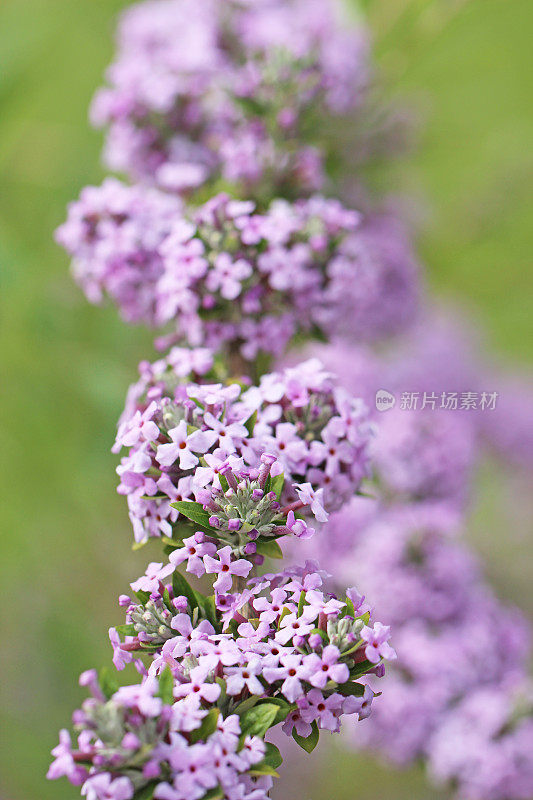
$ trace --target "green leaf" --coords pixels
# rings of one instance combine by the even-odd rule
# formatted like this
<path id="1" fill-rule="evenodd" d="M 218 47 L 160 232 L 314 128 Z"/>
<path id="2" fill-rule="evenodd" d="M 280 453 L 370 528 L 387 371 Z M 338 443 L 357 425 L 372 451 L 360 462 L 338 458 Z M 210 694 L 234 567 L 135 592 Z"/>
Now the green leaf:
<path id="1" fill-rule="evenodd" d="M 264 104 L 251 97 L 245 96 L 235 96 L 235 100 L 242 106 L 245 112 L 254 116 L 258 116 L 262 118 L 265 113 L 265 109 Z"/>
<path id="2" fill-rule="evenodd" d="M 215 787 L 207 792 L 203 797 L 202 800 L 224 800 L 224 791 L 219 787 Z"/>
<path id="3" fill-rule="evenodd" d="M 274 477 L 271 477 L 270 491 L 274 492 L 278 501 L 280 500 L 281 495 L 284 485 L 285 481 L 285 477 L 283 473 L 282 473 Z"/>
<path id="4" fill-rule="evenodd" d="M 160 674 L 158 679 L 159 687 L 157 694 L 165 705 L 172 705 L 174 701 L 173 692 L 174 681 L 172 673 L 168 664 Z"/>
<path id="5" fill-rule="evenodd" d="M 253 695 L 248 698 L 240 703 L 235 709 L 235 713 L 240 716 L 244 714 L 251 708 L 256 705 L 259 700 L 259 696 Z"/>
<path id="6" fill-rule="evenodd" d="M 257 418 L 257 410 L 255 410 L 251 416 L 246 420 L 244 424 L 247 430 L 250 437 L 253 437 L 254 429 L 256 424 Z"/>
<path id="7" fill-rule="evenodd" d="M 119 686 L 114 673 L 109 667 L 103 667 L 98 674 L 100 688 L 107 699 L 109 699 L 118 690 Z"/>
<path id="8" fill-rule="evenodd" d="M 210 595 L 210 596 L 203 598 L 203 610 L 205 618 L 211 623 L 216 630 L 220 630 L 221 622 L 217 615 L 216 604 L 214 595 Z"/>
<path id="9" fill-rule="evenodd" d="M 350 677 L 355 679 L 360 677 L 376 666 L 377 665 L 367 660 L 365 660 L 358 663 L 355 667 L 350 670 Z"/>
<path id="10" fill-rule="evenodd" d="M 224 493 L 228 491 L 229 489 L 229 485 L 227 480 L 225 476 L 221 474 L 218 475 L 221 487 Z"/>
<path id="11" fill-rule="evenodd" d="M 134 592 L 134 593 L 137 598 L 142 605 L 146 605 L 146 604 L 150 598 L 150 593 L 146 591 L 142 590 L 138 590 L 140 591 Z"/>
<path id="12" fill-rule="evenodd" d="M 279 545 L 275 539 L 270 539 L 257 542 L 257 552 L 262 555 L 271 558 L 279 559 L 283 558 L 283 554 L 281 549 Z"/>
<path id="13" fill-rule="evenodd" d="M 154 790 L 159 783 L 156 781 L 152 781 L 134 793 L 133 800 L 152 800 Z"/>
<path id="14" fill-rule="evenodd" d="M 364 694 L 365 686 L 361 684 L 354 682 L 344 683 L 336 687 L 335 691 L 345 696 L 349 696 L 362 697 Z"/>
<path id="15" fill-rule="evenodd" d="M 205 510 L 201 504 L 190 501 L 179 501 L 170 504 L 172 507 L 177 509 L 180 513 L 200 526 L 209 530 L 214 530 L 209 523 L 209 518 L 210 514 Z"/>
<path id="16" fill-rule="evenodd" d="M 205 741 L 209 736 L 215 732 L 217 725 L 220 712 L 218 708 L 212 708 L 203 719 L 200 727 L 190 732 L 189 737 L 192 744 L 196 743 L 200 741 Z"/>
<path id="17" fill-rule="evenodd" d="M 352 600 L 348 597 L 346 597 L 346 606 L 341 616 L 350 616 L 354 618 L 355 618 L 355 608 Z"/>
<path id="18" fill-rule="evenodd" d="M 299 599 L 298 608 L 298 617 L 302 616 L 305 604 L 305 599 L 306 595 L 305 591 L 301 591 Z"/>
<path id="19" fill-rule="evenodd" d="M 252 776 L 257 776 L 268 775 L 274 777 L 279 777 L 279 773 L 271 766 L 263 761 L 248 770 L 248 774 Z"/>
<path id="20" fill-rule="evenodd" d="M 182 574 L 177 571 L 174 571 L 172 580 L 173 590 L 176 597 L 181 596 L 186 596 L 192 612 L 198 605 L 197 593 L 192 588 Z"/>
<path id="21" fill-rule="evenodd" d="M 241 738 L 247 735 L 262 737 L 270 727 L 274 724 L 277 719 L 280 709 L 278 705 L 273 703 L 268 702 L 260 705 L 257 705 L 245 712 L 241 718 Z"/>
<path id="22" fill-rule="evenodd" d="M 265 757 L 263 761 L 268 764 L 276 770 L 282 763 L 283 759 L 279 750 L 274 744 L 266 742 L 266 753 Z"/>
<path id="23" fill-rule="evenodd" d="M 135 636 L 136 632 L 134 624 L 130 623 L 131 624 L 126 624 L 115 626 L 115 629 L 119 635 L 124 636 Z"/>
<path id="24" fill-rule="evenodd" d="M 297 744 L 308 753 L 311 753 L 315 748 L 319 740 L 319 729 L 315 720 L 312 724 L 312 731 L 308 737 L 302 737 L 296 732 L 296 728 L 293 728 L 292 735 Z"/>

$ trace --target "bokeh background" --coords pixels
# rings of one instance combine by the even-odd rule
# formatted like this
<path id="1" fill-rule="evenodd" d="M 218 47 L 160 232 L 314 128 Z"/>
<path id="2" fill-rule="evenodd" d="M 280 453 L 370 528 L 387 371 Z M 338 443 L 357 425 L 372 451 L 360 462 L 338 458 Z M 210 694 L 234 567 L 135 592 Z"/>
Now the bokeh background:
<path id="1" fill-rule="evenodd" d="M 102 137 L 87 124 L 87 105 L 111 56 L 114 20 L 123 0 L 2 0 L 0 7 L 0 129 L 1 423 L 2 494 L 0 574 L 3 600 L 0 612 L 0 800 L 73 799 L 79 795 L 65 782 L 49 784 L 43 779 L 59 729 L 83 696 L 75 681 L 80 670 L 108 662 L 107 628 L 117 619 L 116 597 L 156 551 L 133 553 L 124 502 L 114 493 L 114 459 L 109 450 L 126 388 L 135 373 L 137 361 L 151 353 L 151 334 L 121 324 L 113 308 L 91 308 L 69 278 L 66 256 L 53 244 L 52 231 L 63 220 L 65 206 L 85 183 L 101 181 L 103 173 L 98 161 Z M 375 181 L 409 197 L 420 226 L 419 247 L 433 292 L 460 303 L 492 353 L 506 365 L 533 368 L 533 193 L 533 47 L 533 5 L 530 0 L 367 0 L 366 5 L 376 45 L 377 62 L 387 97 L 406 100 L 421 125 L 417 148 L 400 160 L 375 171 Z M 532 613 L 532 491 L 527 478 L 488 460 L 478 475 L 478 490 L 468 534 L 482 553 L 488 573 L 502 595 Z M 438 797 L 418 770 L 400 774 L 338 750 L 323 753 L 317 777 L 309 774 L 309 763 L 295 768 L 300 780 L 298 798 L 421 800 Z"/>

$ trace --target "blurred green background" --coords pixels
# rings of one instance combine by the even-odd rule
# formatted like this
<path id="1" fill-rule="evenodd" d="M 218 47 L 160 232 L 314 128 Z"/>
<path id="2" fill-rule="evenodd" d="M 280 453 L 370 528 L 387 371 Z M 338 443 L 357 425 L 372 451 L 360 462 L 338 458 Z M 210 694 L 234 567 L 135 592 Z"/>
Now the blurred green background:
<path id="1" fill-rule="evenodd" d="M 49 784 L 43 779 L 58 731 L 83 696 L 75 681 L 80 670 L 109 662 L 107 627 L 117 620 L 116 597 L 156 551 L 131 554 L 129 525 L 122 499 L 115 495 L 114 458 L 109 451 L 127 385 L 134 376 L 138 360 L 151 354 L 151 335 L 122 325 L 113 308 L 91 308 L 69 278 L 66 257 L 53 243 L 52 232 L 64 216 L 66 203 L 87 183 L 102 179 L 99 157 L 102 140 L 87 124 L 87 106 L 111 54 L 115 13 L 127 4 L 118 0 L 3 0 L 0 6 L 1 122 L 0 150 L 1 392 L 2 521 L 0 577 L 4 600 L 0 616 L 1 644 L 0 797 L 4 800 L 77 798 L 78 792 L 65 782 Z M 533 365 L 533 276 L 529 259 L 533 246 L 533 107 L 532 0 L 366 0 L 380 65 L 390 96 L 404 95 L 423 121 L 418 150 L 386 171 L 389 188 L 414 195 L 424 214 L 420 246 L 431 286 L 442 295 L 460 300 L 487 335 L 489 346 L 507 363 Z M 479 475 L 479 498 L 472 514 L 471 532 L 502 595 L 531 610 L 531 493 L 524 480 L 501 465 L 485 464 Z M 418 770 L 401 775 L 348 755 L 337 755 L 341 769 L 326 756 L 318 781 L 302 770 L 298 797 L 409 800 L 437 797 Z"/>

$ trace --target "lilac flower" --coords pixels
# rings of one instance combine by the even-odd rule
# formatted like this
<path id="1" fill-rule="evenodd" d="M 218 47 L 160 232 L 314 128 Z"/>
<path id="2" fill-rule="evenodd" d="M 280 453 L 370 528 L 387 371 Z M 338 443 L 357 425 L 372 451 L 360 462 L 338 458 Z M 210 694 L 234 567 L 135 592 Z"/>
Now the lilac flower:
<path id="1" fill-rule="evenodd" d="M 169 466 L 178 461 L 181 468 L 185 470 L 193 468 L 199 461 L 198 455 L 206 452 L 213 444 L 215 440 L 214 432 L 208 431 L 206 432 L 198 431 L 188 434 L 186 422 L 182 420 L 178 426 L 169 430 L 168 435 L 172 441 L 168 444 L 162 444 L 158 446 L 156 456 L 157 462 L 163 466 Z"/>
<path id="2" fill-rule="evenodd" d="M 281 692 L 289 702 L 294 702 L 305 693 L 302 681 L 306 676 L 306 671 L 303 666 L 301 654 L 290 655 L 282 656 L 279 667 L 267 667 L 263 670 L 263 674 L 266 680 L 270 683 L 277 681 L 283 681 L 281 688 Z"/>
<path id="3" fill-rule="evenodd" d="M 233 575 L 242 577 L 246 577 L 252 568 L 252 564 L 248 561 L 244 559 L 232 560 L 232 550 L 229 545 L 217 551 L 218 560 L 207 555 L 203 558 L 205 570 L 208 574 L 217 574 L 218 576 L 213 586 L 217 592 L 228 592 L 231 588 Z"/>
<path id="4" fill-rule="evenodd" d="M 263 695 L 265 691 L 263 684 L 260 681 L 258 676 L 262 674 L 263 666 L 261 659 L 255 658 L 245 665 L 241 667 L 232 667 L 225 672 L 228 676 L 226 683 L 226 689 L 229 695 L 234 695 L 239 694 L 245 686 L 251 694 L 258 695 Z"/>
<path id="5" fill-rule="evenodd" d="M 313 689 L 297 701 L 301 717 L 305 722 L 310 723 L 316 721 L 320 722 L 320 727 L 333 732 L 339 730 L 339 719 L 345 698 L 336 693 L 330 695 L 326 697 L 317 689 Z"/>
<path id="6" fill-rule="evenodd" d="M 297 495 L 304 505 L 309 505 L 311 510 L 318 522 L 327 522 L 328 518 L 328 515 L 323 506 L 323 502 L 324 489 L 314 490 L 310 483 L 306 483 L 298 485 L 295 487 Z"/>
<path id="7" fill-rule="evenodd" d="M 390 626 L 384 626 L 381 622 L 376 622 L 372 628 L 368 626 L 364 626 L 361 632 L 361 637 L 367 644 L 365 648 L 365 655 L 367 659 L 373 663 L 377 663 L 383 658 L 390 660 L 396 658 L 395 652 L 388 642 L 390 635 Z"/>
<path id="8" fill-rule="evenodd" d="M 107 772 L 89 777 L 81 789 L 82 795 L 86 796 L 88 800 L 126 800 L 130 800 L 133 796 L 134 792 L 134 788 L 130 780 L 126 777 L 120 777 L 113 779 Z"/>
<path id="9" fill-rule="evenodd" d="M 244 185 L 249 192 L 280 189 L 301 194 L 315 190 L 324 182 L 324 153 L 315 146 L 326 138 L 321 135 L 321 120 L 359 107 L 367 78 L 367 43 L 364 31 L 339 20 L 334 6 L 325 0 L 310 7 L 299 0 L 261 4 L 231 4 L 223 9 L 209 0 L 169 0 L 165 3 L 139 4 L 126 11 L 120 22 L 117 57 L 107 73 L 108 86 L 97 92 L 91 114 L 94 125 L 109 125 L 105 156 L 110 168 L 149 180 L 174 191 L 186 193 L 217 177 Z"/>
<path id="10" fill-rule="evenodd" d="M 197 695 L 207 702 L 212 703 L 216 701 L 220 694 L 220 687 L 218 684 L 206 681 L 208 674 L 208 670 L 203 667 L 199 666 L 191 669 L 188 677 L 189 683 L 180 684 L 175 687 L 174 693 L 177 698 L 184 697 L 194 694 Z"/>
<path id="11" fill-rule="evenodd" d="M 372 701 L 375 695 L 370 686 L 366 685 L 362 697 L 350 696 L 344 699 L 343 709 L 343 713 L 348 714 L 357 714 L 359 721 L 368 718 L 371 712 Z"/>
<path id="12" fill-rule="evenodd" d="M 221 253 L 215 258 L 214 268 L 209 274 L 206 283 L 207 288 L 213 292 L 219 290 L 223 298 L 227 300 L 233 300 L 242 292 L 242 282 L 251 276 L 252 272 L 252 268 L 250 264 L 243 259 L 232 260 L 231 256 L 227 253 Z"/>
<path id="13" fill-rule="evenodd" d="M 60 739 L 59 743 L 52 751 L 54 759 L 48 770 L 47 775 L 47 779 L 55 779 L 66 776 L 73 785 L 81 785 L 85 780 L 87 776 L 87 771 L 85 767 L 76 763 L 73 759 L 71 737 L 67 730 L 63 729 L 59 735 Z"/>
<path id="14" fill-rule="evenodd" d="M 318 688 L 324 688 L 327 682 L 331 680 L 337 683 L 343 683 L 347 681 L 349 676 L 349 671 L 346 663 L 339 663 L 340 652 L 336 646 L 332 645 L 325 647 L 321 656 L 313 653 L 305 657 L 304 664 L 308 674 L 308 679 L 311 684 Z"/>
<path id="15" fill-rule="evenodd" d="M 200 578 L 205 572 L 205 568 L 203 558 L 206 554 L 211 556 L 216 553 L 216 545 L 207 541 L 205 535 L 201 532 L 194 533 L 194 535 L 183 540 L 183 547 L 179 548 L 171 553 L 169 557 L 170 563 L 175 567 L 187 560 L 187 571 Z"/>
<path id="16" fill-rule="evenodd" d="M 279 629 L 275 635 L 276 641 L 285 646 L 293 637 L 300 636 L 304 636 L 313 630 L 314 625 L 309 622 L 305 616 L 299 617 L 297 613 L 290 613 L 281 618 Z"/>

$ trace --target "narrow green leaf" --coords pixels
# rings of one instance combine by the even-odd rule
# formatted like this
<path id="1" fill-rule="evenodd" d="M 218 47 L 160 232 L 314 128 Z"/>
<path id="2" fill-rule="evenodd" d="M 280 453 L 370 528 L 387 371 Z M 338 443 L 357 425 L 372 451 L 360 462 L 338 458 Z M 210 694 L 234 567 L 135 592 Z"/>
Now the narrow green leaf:
<path id="1" fill-rule="evenodd" d="M 182 574 L 176 571 L 173 574 L 172 580 L 173 590 L 176 597 L 180 596 L 184 596 L 186 597 L 191 608 L 191 611 L 198 606 L 197 594 L 192 588 Z"/>
<path id="2" fill-rule="evenodd" d="M 115 626 L 115 629 L 119 635 L 124 636 L 135 636 L 136 632 L 134 624 L 126 624 Z"/>
<path id="3" fill-rule="evenodd" d="M 253 695 L 239 704 L 235 709 L 235 713 L 240 716 L 244 714 L 251 708 L 256 705 L 259 700 L 258 696 Z"/>
<path id="4" fill-rule="evenodd" d="M 154 790 L 158 783 L 157 781 L 152 781 L 134 793 L 133 800 L 152 800 Z"/>
<path id="5" fill-rule="evenodd" d="M 224 800 L 225 795 L 223 790 L 219 787 L 215 787 L 207 792 L 203 797 L 202 800 Z"/>
<path id="6" fill-rule="evenodd" d="M 205 618 L 210 622 L 216 630 L 220 630 L 221 623 L 217 615 L 216 604 L 214 595 L 210 595 L 210 596 L 203 598 L 203 609 Z"/>
<path id="7" fill-rule="evenodd" d="M 344 696 L 351 696 L 360 697 L 364 695 L 365 686 L 361 684 L 354 682 L 351 682 L 343 684 L 337 686 L 335 691 L 338 692 Z"/>
<path id="8" fill-rule="evenodd" d="M 150 597 L 150 593 L 146 591 L 140 590 L 136 592 L 134 592 L 134 593 L 137 598 L 142 605 L 146 605 Z"/>
<path id="9" fill-rule="evenodd" d="M 350 616 L 354 618 L 355 618 L 355 610 L 353 602 L 350 598 L 346 597 L 346 606 L 343 610 L 344 613 L 341 614 L 341 616 Z"/>
<path id="10" fill-rule="evenodd" d="M 200 741 L 205 741 L 209 736 L 215 732 L 220 712 L 218 708 L 212 708 L 203 719 L 200 727 L 190 732 L 189 737 L 192 744 L 196 743 Z"/>
<path id="11" fill-rule="evenodd" d="M 358 663 L 355 667 L 350 670 L 350 676 L 352 679 L 356 679 L 367 673 L 368 671 L 377 665 L 367 660 Z"/>
<path id="12" fill-rule="evenodd" d="M 172 673 L 168 664 L 160 674 L 158 680 L 159 688 L 157 694 L 165 705 L 172 705 L 174 701 L 173 692 L 174 681 Z"/>
<path id="13" fill-rule="evenodd" d="M 140 542 L 134 542 L 132 545 L 132 551 L 137 551 L 141 549 L 147 544 L 148 540 L 146 539 Z"/>
<path id="14" fill-rule="evenodd" d="M 98 674 L 100 688 L 107 699 L 109 699 L 118 690 L 119 686 L 114 673 L 109 667 L 103 667 Z"/>
<path id="15" fill-rule="evenodd" d="M 284 485 L 285 481 L 285 477 L 283 473 L 271 478 L 270 491 L 273 491 L 275 493 L 277 500 L 280 500 L 281 495 Z"/>
<path id="16" fill-rule="evenodd" d="M 298 617 L 302 616 L 305 604 L 305 599 L 306 595 L 305 591 L 301 591 L 299 599 L 298 608 Z"/>
<path id="17" fill-rule="evenodd" d="M 213 530 L 209 523 L 209 513 L 205 510 L 201 504 L 190 501 L 179 501 L 171 504 L 171 506 L 177 509 L 183 515 L 197 524 L 201 527 L 209 530 Z"/>
<path id="18" fill-rule="evenodd" d="M 260 763 L 251 768 L 248 772 L 251 776 L 257 776 L 268 775 L 274 777 L 279 777 L 279 773 L 272 767 L 264 762 L 260 762 Z"/>
<path id="19" fill-rule="evenodd" d="M 255 427 L 257 419 L 257 410 L 255 410 L 252 415 L 248 418 L 244 424 L 247 430 L 250 437 L 253 437 Z"/>
<path id="20" fill-rule="evenodd" d="M 319 729 L 315 720 L 312 724 L 312 731 L 308 737 L 302 737 L 296 732 L 296 728 L 293 728 L 292 735 L 297 744 L 308 753 L 311 753 L 315 748 L 319 740 Z"/>

